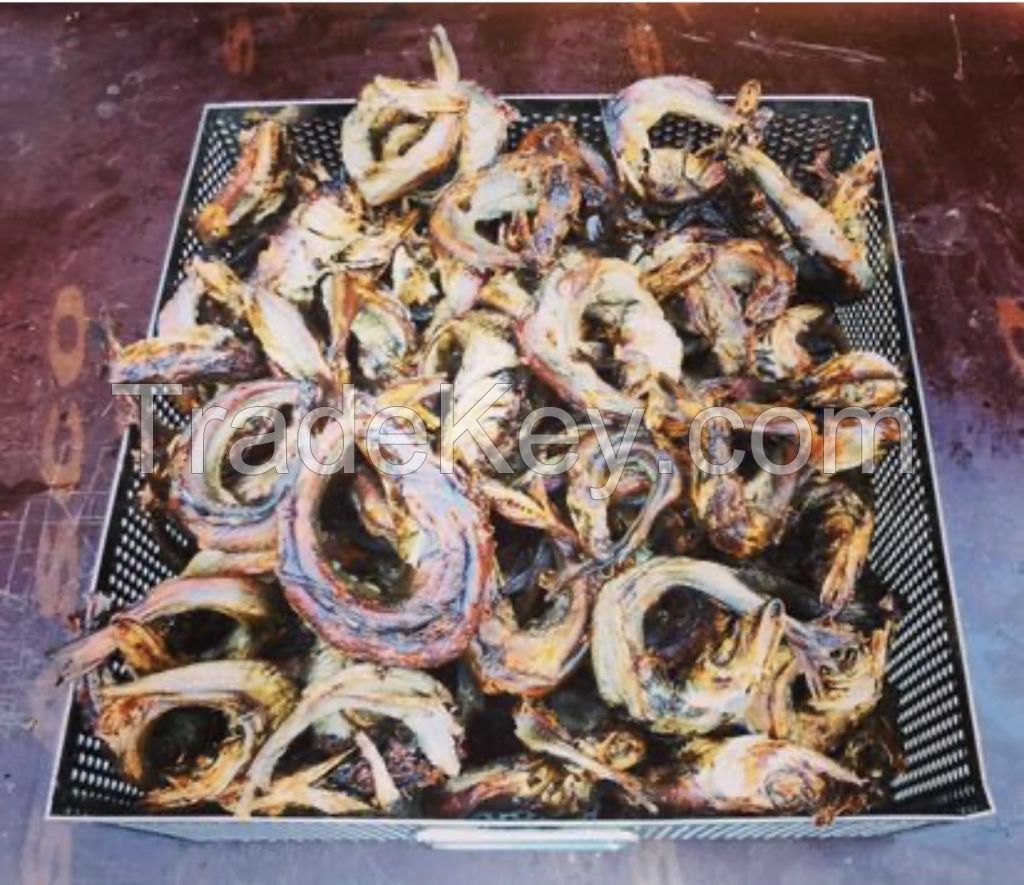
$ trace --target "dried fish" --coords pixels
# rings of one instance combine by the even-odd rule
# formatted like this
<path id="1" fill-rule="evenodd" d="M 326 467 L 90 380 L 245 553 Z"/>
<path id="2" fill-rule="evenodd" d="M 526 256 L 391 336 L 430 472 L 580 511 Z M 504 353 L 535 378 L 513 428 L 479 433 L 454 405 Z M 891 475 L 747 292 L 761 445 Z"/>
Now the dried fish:
<path id="1" fill-rule="evenodd" d="M 95 731 L 119 758 L 125 776 L 146 788 L 145 804 L 156 808 L 181 807 L 217 799 L 251 762 L 259 746 L 287 716 L 295 700 L 295 687 L 272 666 L 261 662 L 239 660 L 202 662 L 150 675 L 128 683 L 106 686 L 100 690 L 100 709 Z M 196 710 L 224 718 L 223 736 L 214 747 L 200 747 L 205 758 L 156 770 L 148 751 L 156 739 L 158 721 L 177 710 L 193 715 Z M 173 755 L 180 755 L 173 733 L 169 739 Z M 181 738 L 188 743 L 189 733 Z"/>
<path id="2" fill-rule="evenodd" d="M 331 478 L 307 469 L 300 472 L 280 506 L 278 524 L 281 537 L 279 574 L 288 601 L 321 637 L 353 656 L 382 663 L 425 667 L 436 666 L 462 654 L 477 629 L 493 578 L 493 539 L 483 514 L 455 475 L 442 473 L 438 460 L 425 454 L 422 467 L 399 476 L 379 475 L 390 500 L 402 503 L 392 511 L 396 522 L 397 550 L 411 574 L 405 598 L 394 602 L 380 601 L 381 591 L 370 592 L 363 581 L 338 573 L 324 553 L 318 530 L 318 514 Z M 336 421 L 322 433 L 321 442 L 325 463 L 336 462 L 351 443 Z"/>
<path id="3" fill-rule="evenodd" d="M 167 622 L 186 614 L 213 612 L 234 622 L 237 626 L 228 636 L 220 638 L 216 649 L 221 658 L 250 657 L 258 648 L 259 630 L 281 617 L 279 593 L 268 586 L 252 580 L 233 577 L 182 577 L 161 582 L 139 603 L 115 614 L 107 625 L 53 652 L 61 679 L 77 678 L 102 664 L 113 654 L 119 651 L 133 671 L 139 675 L 171 668 L 183 662 L 169 649 L 162 635 L 172 625 Z M 139 638 L 148 643 L 143 649 L 138 648 Z M 146 631 L 140 636 L 138 632 L 141 627 Z"/>
<path id="4" fill-rule="evenodd" d="M 262 746 L 249 768 L 237 806 L 237 813 L 244 816 L 254 809 L 253 803 L 259 801 L 259 794 L 271 789 L 276 765 L 293 741 L 305 730 L 318 721 L 337 713 L 349 718 L 356 715 L 398 720 L 408 728 L 419 747 L 430 762 L 446 775 L 457 776 L 461 767 L 458 748 L 463 729 L 451 715 L 452 699 L 444 687 L 425 673 L 399 668 L 383 668 L 367 664 L 357 664 L 342 669 L 335 676 L 309 685 L 291 713 Z"/>

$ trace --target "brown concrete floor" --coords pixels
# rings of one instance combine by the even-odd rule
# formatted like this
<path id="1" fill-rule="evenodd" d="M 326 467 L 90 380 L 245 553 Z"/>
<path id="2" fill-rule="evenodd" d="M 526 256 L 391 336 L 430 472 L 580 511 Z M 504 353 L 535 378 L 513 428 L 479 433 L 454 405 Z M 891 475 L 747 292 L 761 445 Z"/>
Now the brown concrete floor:
<path id="1" fill-rule="evenodd" d="M 534 881 L 873 881 L 903 878 L 988 883 L 1016 876 L 1023 858 L 1024 766 L 1018 749 L 1024 721 L 1017 680 L 1024 671 L 1021 494 L 1024 372 L 1024 152 L 1024 7 L 696 7 L 675 5 L 630 7 L 478 6 L 1 8 L 0 18 L 0 415 L 0 640 L 0 879 L 29 882 L 432 882 L 474 882 L 493 877 Z M 697 74 L 726 91 L 755 76 L 773 93 L 859 93 L 875 99 L 912 309 L 955 573 L 997 817 L 873 842 L 652 844 L 615 856 L 447 855 L 407 846 L 289 844 L 206 847 L 97 827 L 42 824 L 41 817 L 61 710 L 42 651 L 64 635 L 92 566 L 119 437 L 101 374 L 98 342 L 85 323 L 107 311 L 129 337 L 144 331 L 200 109 L 206 101 L 348 97 L 374 72 L 420 75 L 426 30 L 438 20 L 446 25 L 467 74 L 500 92 L 607 92 L 641 76 L 671 71 Z"/>

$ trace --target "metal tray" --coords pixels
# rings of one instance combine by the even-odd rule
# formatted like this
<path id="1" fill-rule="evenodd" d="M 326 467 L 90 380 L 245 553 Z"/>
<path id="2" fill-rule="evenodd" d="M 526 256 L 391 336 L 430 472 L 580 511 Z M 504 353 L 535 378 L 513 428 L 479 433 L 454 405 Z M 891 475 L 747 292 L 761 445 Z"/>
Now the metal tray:
<path id="1" fill-rule="evenodd" d="M 877 524 L 870 555 L 871 568 L 898 597 L 904 613 L 886 673 L 898 698 L 897 725 L 906 748 L 907 770 L 894 781 L 891 804 L 878 812 L 841 818 L 824 828 L 803 817 L 696 818 L 576 821 L 279 818 L 241 822 L 229 816 L 143 815 L 135 808 L 138 791 L 123 780 L 102 743 L 85 729 L 78 708 L 69 694 L 66 723 L 54 771 L 48 811 L 49 818 L 99 821 L 193 839 L 414 839 L 439 847 L 476 848 L 531 847 L 613 848 L 644 838 L 775 838 L 879 835 L 939 821 L 993 813 L 982 766 L 930 452 L 930 443 L 884 171 L 880 199 L 869 217 L 870 259 L 878 280 L 867 299 L 838 308 L 839 318 L 854 346 L 874 350 L 908 366 L 908 388 L 902 405 L 912 418 L 911 473 L 901 472 L 895 452 L 876 469 Z M 121 470 L 110 501 L 101 553 L 90 592 L 105 596 L 112 612 L 136 602 L 155 584 L 174 573 L 155 537 L 188 551 L 191 539 L 172 524 L 158 525 L 133 502 L 141 480 L 134 465 L 138 434 L 129 430 L 122 441 Z M 829 149 L 837 167 L 845 167 L 878 142 L 871 101 L 862 97 L 784 97 L 764 100 L 776 113 L 766 135 L 766 150 L 798 180 L 819 150 Z M 185 264 L 200 248 L 189 222 L 220 186 L 237 156 L 237 133 L 247 111 L 275 111 L 286 104 L 209 104 L 204 110 L 179 206 L 153 314 L 181 281 Z M 540 121 L 570 120 L 590 143 L 604 148 L 600 96 L 513 97 L 524 118 L 514 129 L 512 141 Z M 299 154 L 307 159 L 318 159 L 333 173 L 340 173 L 339 127 L 352 102 L 302 102 L 304 114 L 291 130 Z M 706 139 L 711 133 L 687 121 L 668 119 L 655 135 L 662 143 L 681 145 Z M 166 403 L 158 408 L 158 418 L 173 427 L 184 419 Z"/>

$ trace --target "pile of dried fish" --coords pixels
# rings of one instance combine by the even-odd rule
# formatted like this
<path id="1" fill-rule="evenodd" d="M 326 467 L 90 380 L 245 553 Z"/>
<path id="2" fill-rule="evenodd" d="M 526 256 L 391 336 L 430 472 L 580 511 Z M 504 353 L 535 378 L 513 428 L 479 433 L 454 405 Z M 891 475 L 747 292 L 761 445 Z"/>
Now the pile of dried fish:
<path id="1" fill-rule="evenodd" d="M 769 118 L 753 82 L 728 106 L 704 83 L 678 75 L 639 81 L 604 104 L 607 145 L 588 145 L 568 123 L 547 122 L 522 134 L 516 109 L 460 75 L 453 49 L 439 27 L 430 38 L 434 77 L 417 83 L 377 76 L 341 127 L 341 177 L 299 157 L 284 117 L 254 119 L 241 134 L 239 160 L 218 194 L 193 217 L 203 248 L 160 313 L 156 337 L 114 349 L 114 381 L 185 384 L 182 402 L 245 412 L 250 423 L 193 423 L 170 441 L 144 496 L 155 522 L 170 519 L 193 536 L 199 551 L 177 576 L 58 653 L 62 675 L 81 680 L 86 713 L 150 808 L 217 806 L 237 814 L 575 815 L 810 814 L 822 820 L 878 802 L 902 758 L 882 694 L 895 606 L 864 567 L 875 521 L 870 486 L 859 473 L 896 439 L 882 424 L 868 446 L 863 420 L 843 423 L 829 448 L 825 408 L 861 407 L 868 416 L 902 397 L 901 371 L 881 355 L 850 349 L 834 317 L 833 303 L 863 297 L 873 285 L 866 220 L 879 160 L 872 152 L 836 176 L 819 157 L 817 193 L 804 193 L 760 147 Z M 772 425 L 763 438 L 783 455 L 808 442 L 811 453 L 803 469 L 781 474 L 748 465 L 728 473 L 698 469 L 689 432 L 708 406 L 730 406 L 740 423 L 706 422 L 696 449 L 715 464 L 748 451 L 758 418 L 783 405 L 808 418 L 809 439 Z M 393 475 L 372 469 L 371 451 L 413 441 L 412 421 L 384 430 L 371 419 L 382 406 L 402 406 L 423 423 L 429 444 L 419 469 Z M 284 415 L 287 421 L 269 473 L 228 469 L 229 456 L 242 434 Z M 540 469 L 523 461 L 516 429 L 540 407 L 577 418 L 579 439 L 544 418 Z M 667 117 L 699 123 L 717 133 L 699 148 L 660 144 L 655 127 Z M 446 423 L 439 382 L 451 383 L 454 416 L 478 406 L 490 451 Z M 328 421 L 302 440 L 302 415 L 327 404 L 348 410 L 356 439 Z M 627 448 L 611 495 L 594 495 L 611 473 L 604 443 Z M 352 469 L 333 474 L 304 467 L 303 444 L 325 464 L 351 457 Z M 574 452 L 568 471 L 543 469 Z"/>

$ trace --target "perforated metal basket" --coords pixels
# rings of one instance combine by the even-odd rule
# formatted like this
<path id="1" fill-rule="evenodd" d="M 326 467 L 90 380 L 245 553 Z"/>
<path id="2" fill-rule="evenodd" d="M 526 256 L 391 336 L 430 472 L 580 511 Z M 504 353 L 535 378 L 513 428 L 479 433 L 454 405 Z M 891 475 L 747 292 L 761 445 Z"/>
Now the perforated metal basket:
<path id="1" fill-rule="evenodd" d="M 135 808 L 139 791 L 124 781 L 102 743 L 85 729 L 77 705 L 69 698 L 66 726 L 54 773 L 49 816 L 96 820 L 196 839 L 417 839 L 441 847 L 615 847 L 642 838 L 774 838 L 878 835 L 942 820 L 991 813 L 977 740 L 947 558 L 916 361 L 883 173 L 882 198 L 869 216 L 870 259 L 878 279 L 867 299 L 837 309 L 852 346 L 873 350 L 908 366 L 908 387 L 903 405 L 913 420 L 912 472 L 904 474 L 894 453 L 876 470 L 877 525 L 869 559 L 874 573 L 899 599 L 903 615 L 886 674 L 898 699 L 896 721 L 906 752 L 907 769 L 892 785 L 892 803 L 881 812 L 840 818 L 829 827 L 818 827 L 806 818 L 788 817 L 557 821 L 515 820 L 458 821 L 285 818 L 239 822 L 231 818 L 187 815 L 147 817 Z M 91 592 L 105 597 L 105 616 L 141 599 L 158 582 L 174 574 L 167 546 L 189 553 L 190 539 L 172 524 L 157 524 L 134 504 L 140 480 L 136 467 L 137 434 L 128 432 L 122 445 L 122 467 L 110 504 L 102 550 Z M 878 144 L 871 102 L 864 98 L 787 97 L 764 100 L 776 112 L 766 134 L 766 150 L 799 181 L 816 154 L 826 148 L 841 169 Z M 204 111 L 163 274 L 157 308 L 179 285 L 187 261 L 199 248 L 189 221 L 218 189 L 237 157 L 237 132 L 252 105 L 210 105 Z M 605 147 L 599 97 L 513 98 L 523 117 L 513 132 L 513 142 L 539 121 L 571 121 L 591 144 Z M 292 126 L 294 142 L 302 158 L 319 160 L 333 173 L 340 173 L 339 128 L 351 102 L 303 103 L 302 120 Z M 668 120 L 659 127 L 658 140 L 679 146 L 699 142 L 712 134 L 684 121 Z M 158 406 L 159 419 L 173 428 L 184 419 L 164 403 Z M 272 112 L 286 105 L 259 105 L 259 111 Z"/>

